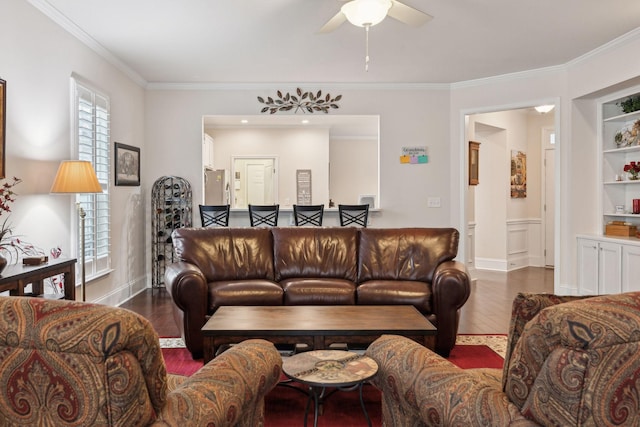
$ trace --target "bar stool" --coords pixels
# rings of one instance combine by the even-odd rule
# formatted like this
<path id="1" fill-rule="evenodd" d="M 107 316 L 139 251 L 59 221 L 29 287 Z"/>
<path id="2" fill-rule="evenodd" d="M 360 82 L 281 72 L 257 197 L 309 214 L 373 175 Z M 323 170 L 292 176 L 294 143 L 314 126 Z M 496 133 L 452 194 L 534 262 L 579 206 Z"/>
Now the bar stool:
<path id="1" fill-rule="evenodd" d="M 202 226 L 205 227 L 228 227 L 229 221 L 230 205 L 199 205 L 199 208 Z"/>
<path id="2" fill-rule="evenodd" d="M 358 225 L 366 228 L 368 221 L 368 216 L 369 204 L 352 205 L 348 205 L 338 204 L 339 211 L 340 225 L 343 226 L 354 225 Z"/>
<path id="3" fill-rule="evenodd" d="M 324 204 L 314 205 L 298 205 L 294 204 L 293 207 L 295 225 L 298 226 L 308 225 L 315 226 L 322 226 L 323 218 Z"/>
<path id="4" fill-rule="evenodd" d="M 278 220 L 279 208 L 279 204 L 271 205 L 256 205 L 248 204 L 249 211 L 250 225 L 253 227 L 262 225 L 271 226 L 277 226 Z"/>

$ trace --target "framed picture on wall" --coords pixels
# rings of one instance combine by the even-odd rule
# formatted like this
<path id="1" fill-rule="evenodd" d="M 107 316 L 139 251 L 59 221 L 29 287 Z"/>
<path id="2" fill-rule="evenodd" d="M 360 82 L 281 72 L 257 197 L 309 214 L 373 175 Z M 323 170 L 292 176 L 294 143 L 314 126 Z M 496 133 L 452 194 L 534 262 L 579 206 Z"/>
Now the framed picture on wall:
<path id="1" fill-rule="evenodd" d="M 6 121 L 6 81 L 1 79 L 0 80 L 0 178 L 5 178 L 5 143 Z"/>
<path id="2" fill-rule="evenodd" d="M 115 142 L 114 159 L 115 169 L 114 167 L 115 183 L 116 186 L 140 186 L 140 148 Z"/>
<path id="3" fill-rule="evenodd" d="M 480 144 L 479 142 L 469 141 L 469 185 L 479 185 L 479 150 Z"/>

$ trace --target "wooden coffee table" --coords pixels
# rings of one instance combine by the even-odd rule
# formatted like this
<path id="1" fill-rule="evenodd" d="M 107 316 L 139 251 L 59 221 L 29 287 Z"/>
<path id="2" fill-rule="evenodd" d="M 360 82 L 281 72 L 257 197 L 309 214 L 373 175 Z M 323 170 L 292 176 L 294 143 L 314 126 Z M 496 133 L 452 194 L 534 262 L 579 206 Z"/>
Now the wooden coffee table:
<path id="1" fill-rule="evenodd" d="M 221 306 L 202 328 L 204 339 L 204 363 L 214 358 L 220 346 L 237 343 L 248 339 L 261 338 L 276 344 L 305 344 L 314 350 L 328 349 L 331 344 L 339 343 L 368 345 L 383 334 L 401 335 L 413 339 L 428 348 L 434 349 L 436 329 L 414 306 L 393 305 L 389 306 L 377 306 L 338 305 L 334 306 Z"/>

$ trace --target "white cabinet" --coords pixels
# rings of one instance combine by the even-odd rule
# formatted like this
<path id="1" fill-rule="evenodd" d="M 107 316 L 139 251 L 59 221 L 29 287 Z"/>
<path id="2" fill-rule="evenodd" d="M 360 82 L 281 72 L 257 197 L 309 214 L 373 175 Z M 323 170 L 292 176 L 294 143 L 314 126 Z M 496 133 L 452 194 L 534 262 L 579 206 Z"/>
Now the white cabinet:
<path id="1" fill-rule="evenodd" d="M 620 293 L 622 280 L 622 245 L 616 243 L 586 238 L 578 238 L 578 286 L 580 295 L 592 295 L 614 293 Z"/>
<path id="2" fill-rule="evenodd" d="M 578 290 L 581 295 L 598 295 L 598 267 L 599 263 L 598 256 L 598 241 L 588 239 L 578 238 L 578 248 L 577 252 L 578 260 Z"/>
<path id="3" fill-rule="evenodd" d="M 203 140 L 203 147 L 202 151 L 203 167 L 206 169 L 214 169 L 214 141 L 212 137 L 205 133 Z"/>
<path id="4" fill-rule="evenodd" d="M 578 262 L 578 291 L 580 295 L 612 294 L 640 290 L 640 242 L 636 239 L 621 239 L 593 236 L 579 236 L 577 240 L 578 246 L 577 250 Z"/>
<path id="5" fill-rule="evenodd" d="M 640 291 L 640 246 L 624 245 L 622 249 L 622 292 Z"/>

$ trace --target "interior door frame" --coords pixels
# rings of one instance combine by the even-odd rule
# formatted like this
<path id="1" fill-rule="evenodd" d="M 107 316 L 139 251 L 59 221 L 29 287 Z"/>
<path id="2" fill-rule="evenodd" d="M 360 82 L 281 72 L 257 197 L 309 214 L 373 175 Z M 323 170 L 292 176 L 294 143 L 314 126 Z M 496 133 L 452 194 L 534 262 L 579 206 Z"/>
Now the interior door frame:
<path id="1" fill-rule="evenodd" d="M 560 246 L 561 234 L 558 227 L 560 227 L 562 186 L 560 178 L 561 174 L 560 168 L 562 157 L 561 143 L 562 139 L 561 135 L 560 98 L 546 98 L 519 103 L 463 109 L 458 110 L 459 117 L 458 122 L 458 150 L 457 169 L 464 172 L 458 181 L 459 207 L 460 205 L 458 222 L 461 235 L 468 236 L 469 232 L 468 215 L 468 166 L 469 159 L 467 147 L 468 141 L 467 129 L 468 125 L 467 117 L 472 115 L 517 109 L 528 108 L 535 105 L 555 105 L 553 112 L 548 114 L 554 114 L 554 124 L 556 139 L 555 162 L 555 192 L 554 196 L 555 206 L 554 219 L 556 226 L 554 237 L 554 265 L 554 290 L 562 289 L 561 279 Z M 467 263 L 467 239 L 460 239 L 458 257 L 462 262 Z"/>
<path id="2" fill-rule="evenodd" d="M 278 199 L 278 156 L 274 155 L 231 155 L 231 175 L 229 179 L 231 186 L 232 195 L 231 196 L 232 201 L 231 206 L 236 207 L 235 195 L 236 185 L 236 177 L 238 172 L 244 174 L 245 170 L 236 170 L 236 160 L 256 160 L 258 161 L 271 160 L 273 164 L 273 176 L 272 185 L 273 197 L 276 202 Z M 245 199 L 246 199 L 247 192 L 245 187 Z M 248 202 L 245 200 L 244 205 Z M 239 179 L 242 181 L 243 177 Z"/>

